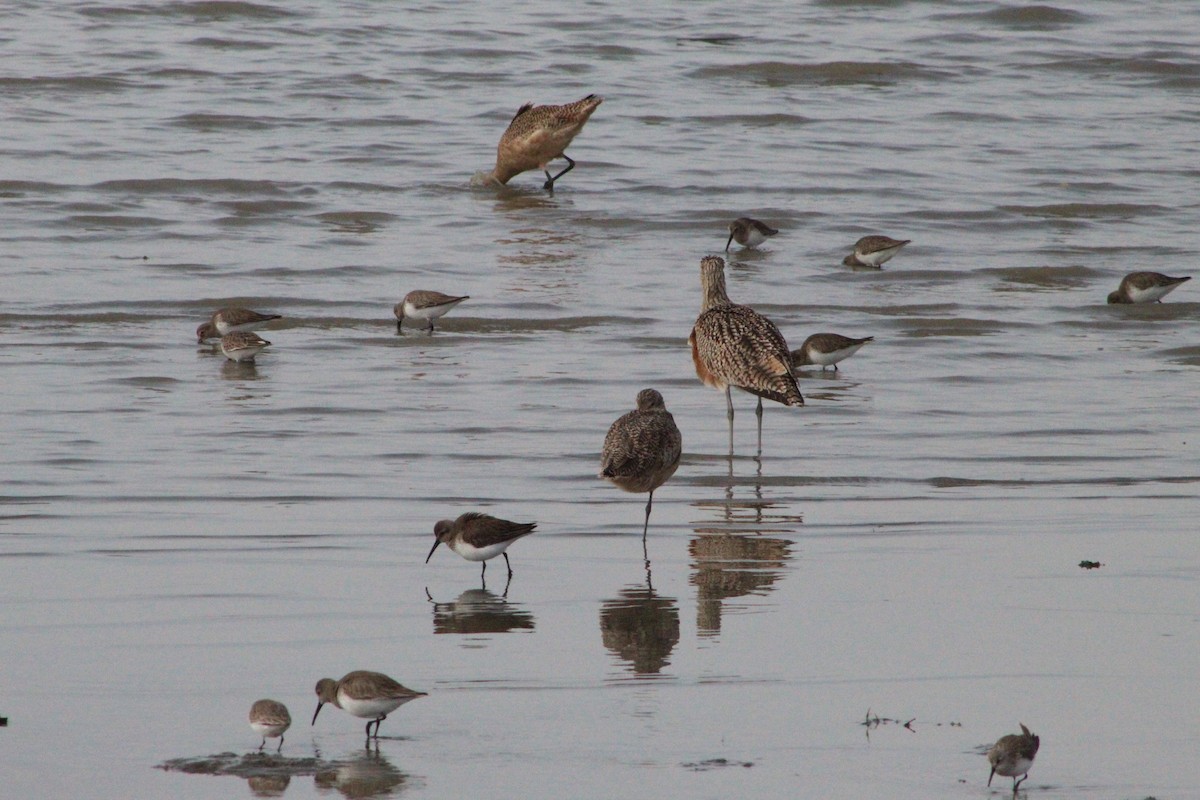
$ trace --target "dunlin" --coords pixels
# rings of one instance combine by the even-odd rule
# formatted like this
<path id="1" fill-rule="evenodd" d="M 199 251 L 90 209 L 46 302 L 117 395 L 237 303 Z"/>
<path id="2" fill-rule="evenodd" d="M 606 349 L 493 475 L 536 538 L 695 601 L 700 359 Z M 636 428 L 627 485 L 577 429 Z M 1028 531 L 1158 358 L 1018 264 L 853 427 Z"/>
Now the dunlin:
<path id="1" fill-rule="evenodd" d="M 604 98 L 593 94 L 571 104 L 535 106 L 531 102 L 521 106 L 499 142 L 495 167 L 490 177 L 502 185 L 520 173 L 534 169 L 543 169 L 547 179 L 542 188 L 553 191 L 554 182 L 572 169 L 576 163 L 563 152 L 583 127 Z M 550 161 L 560 157 L 567 161 L 568 166 L 556 175 L 551 176 L 547 168 Z"/>
<path id="2" fill-rule="evenodd" d="M 229 307 L 220 309 L 212 314 L 208 322 L 202 324 L 196 329 L 198 343 L 203 343 L 206 339 L 221 337 L 235 331 L 250 331 L 262 323 L 282 318 L 280 315 L 264 314 L 249 309 L 238 307 Z"/>
<path id="3" fill-rule="evenodd" d="M 756 412 L 761 450 L 762 397 L 790 406 L 803 406 L 804 402 L 792 371 L 792 356 L 782 335 L 773 323 L 747 306 L 733 304 L 727 295 L 724 274 L 724 260 L 710 255 L 701 260 L 702 311 L 695 323 L 689 342 L 697 375 L 706 385 L 725 390 L 730 433 L 730 448 L 732 452 L 734 414 L 730 387 L 735 387 L 759 396 Z"/>
<path id="4" fill-rule="evenodd" d="M 988 783 L 989 788 L 995 774 L 1014 778 L 1013 791 L 1015 796 L 1019 784 L 1027 777 L 1040 746 L 1040 739 L 1023 724 L 1019 724 L 1023 733 L 1006 735 L 1000 738 L 986 754 L 991 766 Z M 1022 776 L 1019 780 L 1016 776 Z"/>
<path id="5" fill-rule="evenodd" d="M 746 217 L 741 217 L 729 224 L 729 237 L 725 249 L 727 253 L 733 241 L 746 248 L 751 249 L 761 244 L 768 238 L 777 234 L 778 230 L 770 227 L 758 220 Z"/>
<path id="6" fill-rule="evenodd" d="M 357 717 L 367 719 L 366 732 L 368 742 L 371 737 L 371 725 L 375 725 L 375 738 L 378 739 L 379 724 L 393 711 L 402 705 L 427 693 L 410 690 L 385 674 L 368 671 L 352 671 L 337 681 L 330 678 L 322 678 L 316 685 L 315 689 L 318 699 L 318 704 L 312 720 L 313 726 L 323 704 L 330 703 Z"/>
<path id="7" fill-rule="evenodd" d="M 1191 279 L 1190 276 L 1180 277 L 1171 277 L 1157 272 L 1141 271 L 1127 274 L 1122 280 L 1118 289 L 1107 296 L 1108 304 L 1138 304 L 1156 302 L 1183 283 Z"/>
<path id="8" fill-rule="evenodd" d="M 610 426 L 602 449 L 600 475 L 625 491 L 634 493 L 649 492 L 642 538 L 646 538 L 654 491 L 669 479 L 677 470 L 681 455 L 682 437 L 671 413 L 666 410 L 663 397 L 657 390 L 647 388 L 640 391 L 636 397 L 637 408 L 621 416 Z"/>
<path id="9" fill-rule="evenodd" d="M 272 343 L 263 339 L 253 332 L 243 331 L 237 331 L 221 336 L 220 345 L 222 351 L 228 359 L 237 362 L 253 362 L 257 354 Z"/>
<path id="10" fill-rule="evenodd" d="M 506 550 L 516 540 L 533 532 L 537 523 L 518 523 L 496 518 L 486 514 L 475 512 L 467 512 L 452 520 L 441 520 L 434 525 L 435 542 L 426 559 L 427 564 L 438 546 L 444 544 L 466 560 L 482 562 L 481 577 L 486 573 L 486 561 L 503 554 L 510 579 L 512 572 Z"/>
<path id="11" fill-rule="evenodd" d="M 250 727 L 257 733 L 263 737 L 262 743 L 258 749 L 262 750 L 265 745 L 267 738 L 279 738 L 280 742 L 277 751 L 281 750 L 284 739 L 283 733 L 290 727 L 291 717 L 285 705 L 277 701 L 269 699 L 261 699 L 253 703 L 248 716 Z"/>
<path id="12" fill-rule="evenodd" d="M 853 252 L 843 260 L 843 264 L 847 266 L 870 267 L 877 268 L 894 256 L 902 248 L 912 240 L 897 240 L 883 235 L 869 235 L 861 238 L 856 242 Z"/>
<path id="13" fill-rule="evenodd" d="M 434 331 L 434 320 L 444 315 L 458 304 L 470 297 L 468 296 L 450 296 L 440 292 L 424 290 L 415 290 L 408 293 L 403 300 L 394 306 L 394 313 L 397 319 L 397 331 L 401 330 L 403 321 L 406 317 L 427 321 L 427 331 Z"/>
<path id="14" fill-rule="evenodd" d="M 857 339 L 844 336 L 834 333 L 817 333 L 808 337 L 800 348 L 791 352 L 793 367 L 798 368 L 810 365 L 820 365 L 823 370 L 831 364 L 837 372 L 837 363 L 856 353 L 861 347 L 874 340 L 870 336 Z"/>

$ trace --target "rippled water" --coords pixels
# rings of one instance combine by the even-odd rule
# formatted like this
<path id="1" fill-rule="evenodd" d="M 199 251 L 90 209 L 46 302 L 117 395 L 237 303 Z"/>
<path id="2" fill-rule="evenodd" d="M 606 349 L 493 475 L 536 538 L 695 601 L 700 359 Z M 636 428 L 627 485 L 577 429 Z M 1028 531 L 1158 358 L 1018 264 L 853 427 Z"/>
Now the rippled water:
<path id="1" fill-rule="evenodd" d="M 1200 294 L 1188 283 L 1157 306 L 1109 307 L 1103 301 L 1127 271 L 1194 271 L 1200 7 L 1185 3 L 852 2 L 487 7 L 313 2 L 8 3 L 0 12 L 2 270 L 0 426 L 7 454 L 0 520 L 1 767 L 11 797 L 452 796 L 972 797 L 987 793 L 983 747 L 1025 722 L 1043 746 L 1023 793 L 1045 797 L 1182 797 L 1194 794 L 1197 552 Z M 724 398 L 696 380 L 685 341 L 699 308 L 698 259 L 722 249 L 729 220 L 744 214 L 782 229 L 763 249 L 729 254 L 729 294 L 773 318 L 794 347 L 818 330 L 876 339 L 836 371 L 803 374 L 804 409 L 767 404 L 762 457 L 756 457 L 753 397 L 736 396 L 735 458 L 728 458 Z M 684 464 L 656 497 L 646 551 L 638 539 L 644 502 L 595 478 L 603 434 L 645 385 L 661 390 L 684 435 Z M 499 191 L 471 185 L 518 105 L 573 100 L 593 91 L 606 99 L 569 152 L 579 163 L 550 197 L 532 172 Z M 430 694 L 388 718 L 378 752 L 363 751 L 361 721 L 334 709 L 309 726 L 317 678 L 374 668 Z M 441 550 L 425 565 L 433 522 L 475 508 L 540 526 L 512 549 L 513 582 Z M 259 332 L 275 343 L 250 367 L 194 344 L 193 329 L 216 307 L 237 303 L 286 316 Z M 429 335 L 396 331 L 391 305 L 415 287 L 472 295 Z M 243 759 L 256 745 L 244 715 L 259 696 L 285 701 L 295 719 L 279 759 Z M 914 240 L 881 271 L 849 271 L 840 259 L 867 232 Z"/>

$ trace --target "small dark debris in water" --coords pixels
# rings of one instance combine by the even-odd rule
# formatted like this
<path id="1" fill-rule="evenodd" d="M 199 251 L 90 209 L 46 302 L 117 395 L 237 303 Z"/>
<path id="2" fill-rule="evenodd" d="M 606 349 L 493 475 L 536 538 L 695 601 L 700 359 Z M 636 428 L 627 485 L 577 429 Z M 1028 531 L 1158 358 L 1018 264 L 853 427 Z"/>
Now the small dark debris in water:
<path id="1" fill-rule="evenodd" d="M 868 732 L 883 725 L 889 725 L 893 724 L 900 725 L 912 732 L 916 732 L 913 723 L 915 723 L 915 717 L 906 721 L 898 719 L 887 718 L 872 714 L 870 709 L 868 709 L 864 721 L 860 723 L 868 729 Z"/>
<path id="2" fill-rule="evenodd" d="M 6 717 L 0 717 L 0 727 L 6 727 L 8 724 L 8 718 Z"/>
<path id="3" fill-rule="evenodd" d="M 681 764 L 684 768 L 699 772 L 724 767 L 737 767 L 750 768 L 754 766 L 753 762 L 732 761 L 724 758 L 716 758 L 697 762 Z"/>
<path id="4" fill-rule="evenodd" d="M 719 45 L 727 45 L 741 40 L 745 37 L 733 34 L 716 34 L 708 36 L 681 37 L 676 41 L 680 43 L 690 42 Z"/>
<path id="5" fill-rule="evenodd" d="M 1097 569 L 1105 565 L 1100 562 L 1087 560 L 1083 560 L 1079 563 L 1079 567 L 1086 569 Z"/>

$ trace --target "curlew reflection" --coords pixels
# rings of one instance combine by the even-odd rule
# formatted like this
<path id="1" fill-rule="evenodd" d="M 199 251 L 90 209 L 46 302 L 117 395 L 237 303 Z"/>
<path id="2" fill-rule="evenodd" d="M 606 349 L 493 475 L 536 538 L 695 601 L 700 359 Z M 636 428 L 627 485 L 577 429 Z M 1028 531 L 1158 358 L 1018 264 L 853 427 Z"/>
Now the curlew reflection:
<path id="1" fill-rule="evenodd" d="M 485 589 L 471 589 L 463 592 L 452 602 L 436 602 L 427 594 L 433 607 L 433 629 L 435 634 L 473 634 L 504 633 L 516 630 L 533 630 L 535 626 L 534 616 L 518 604 L 508 602 L 505 598 Z"/>
<path id="2" fill-rule="evenodd" d="M 620 659 L 628 664 L 634 673 L 641 675 L 655 675 L 668 665 L 671 652 L 680 639 L 680 618 L 676 598 L 658 596 L 648 580 L 646 585 L 632 585 L 621 590 L 617 598 L 604 601 L 600 613 L 600 627 L 604 646 Z"/>
<path id="3" fill-rule="evenodd" d="M 405 787 L 408 776 L 396 768 L 377 750 L 367 749 L 363 754 L 355 758 L 339 762 L 332 768 L 318 772 L 313 779 L 319 794 L 329 794 L 329 790 L 335 790 L 346 798 L 390 797 L 399 794 Z"/>
<path id="4" fill-rule="evenodd" d="M 790 558 L 791 542 L 783 539 L 723 534 L 695 536 L 688 545 L 694 571 L 689 583 L 697 587 L 697 627 L 701 636 L 714 636 L 720 633 L 724 601 L 751 594 L 764 594 L 771 590 L 778 579 L 782 576 L 785 563 Z"/>

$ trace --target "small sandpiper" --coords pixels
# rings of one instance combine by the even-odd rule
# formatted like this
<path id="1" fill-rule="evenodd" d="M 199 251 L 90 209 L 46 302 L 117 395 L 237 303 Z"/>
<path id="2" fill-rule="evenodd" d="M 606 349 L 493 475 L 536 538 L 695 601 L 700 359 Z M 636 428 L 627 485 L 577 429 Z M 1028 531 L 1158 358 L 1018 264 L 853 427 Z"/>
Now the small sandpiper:
<path id="1" fill-rule="evenodd" d="M 535 106 L 531 101 L 520 107 L 498 144 L 496 164 L 489 178 L 502 185 L 520 173 L 535 169 L 542 169 L 547 179 L 543 185 L 544 189 L 553 192 L 554 183 L 576 165 L 564 152 L 603 100 L 599 95 L 592 94 L 571 104 Z M 568 162 L 568 166 L 552 177 L 547 168 L 549 162 L 560 157 Z"/>
<path id="2" fill-rule="evenodd" d="M 988 781 L 988 787 L 996 774 L 1014 778 L 1013 791 L 1015 796 L 1020 783 L 1028 777 L 1028 772 L 1032 765 L 1040 746 L 1040 739 L 1023 724 L 1019 724 L 1023 733 L 1006 735 L 1000 738 L 986 754 L 991 766 L 991 771 Z M 1016 776 L 1022 776 L 1019 780 Z"/>
<path id="3" fill-rule="evenodd" d="M 291 719 L 289 712 L 284 704 L 270 699 L 261 699 L 253 703 L 248 716 L 250 726 L 255 732 L 263 737 L 262 743 L 258 749 L 261 751 L 265 745 L 267 738 L 280 738 L 277 752 L 281 750 L 284 739 L 284 732 L 290 727 Z"/>
<path id="4" fill-rule="evenodd" d="M 775 235 L 780 231 L 770 227 L 758 220 L 746 217 L 740 217 L 729 224 L 729 237 L 724 251 L 729 252 L 730 244 L 735 241 L 740 245 L 748 249 L 752 249 L 765 242 L 767 238 Z"/>
<path id="5" fill-rule="evenodd" d="M 837 372 L 837 363 L 856 353 L 860 348 L 874 339 L 870 336 L 856 339 L 833 333 L 817 333 L 808 337 L 799 349 L 791 351 L 793 367 L 798 368 L 811 365 L 820 365 L 823 371 L 831 364 Z"/>
<path id="6" fill-rule="evenodd" d="M 640 391 L 636 399 L 637 408 L 621 416 L 610 427 L 603 444 L 600 475 L 625 491 L 635 493 L 648 492 L 643 533 L 644 540 L 647 532 L 654 491 L 669 479 L 677 470 L 681 456 L 682 438 L 672 414 L 666 410 L 663 396 L 656 390 L 648 388 Z"/>
<path id="7" fill-rule="evenodd" d="M 228 307 L 220 309 L 212 314 L 208 322 L 201 324 L 196 330 L 198 343 L 202 343 L 208 339 L 222 337 L 232 332 L 241 331 L 251 331 L 260 324 L 281 318 L 281 315 L 271 314 L 264 314 L 250 309 L 239 307 Z"/>
<path id="8" fill-rule="evenodd" d="M 235 331 L 223 336 L 220 341 L 220 348 L 226 357 L 235 362 L 254 362 L 256 355 L 271 343 L 259 337 L 257 333 L 246 331 Z"/>
<path id="9" fill-rule="evenodd" d="M 516 540 L 533 532 L 537 523 L 518 523 L 496 518 L 479 512 L 466 512 L 454 520 L 439 520 L 434 527 L 435 542 L 428 555 L 425 564 L 429 561 L 439 545 L 444 544 L 466 560 L 482 562 L 481 577 L 486 573 L 486 561 L 503 554 L 510 579 L 513 574 L 506 550 Z"/>
<path id="10" fill-rule="evenodd" d="M 842 263 L 847 266 L 879 268 L 912 240 L 897 240 L 883 235 L 869 235 L 861 238 L 856 242 L 853 252 L 844 259 Z"/>
<path id="11" fill-rule="evenodd" d="M 425 290 L 415 290 L 409 292 L 402 301 L 394 305 L 394 314 L 397 320 L 397 331 L 401 330 L 405 317 L 426 320 L 428 332 L 434 331 L 434 320 L 444 315 L 464 300 L 469 299 L 469 296 L 450 296 L 440 292 Z"/>
<path id="12" fill-rule="evenodd" d="M 1156 302 L 1161 302 L 1161 298 L 1191 278 L 1190 276 L 1180 277 L 1171 277 L 1157 272 L 1141 271 L 1127 274 L 1122 280 L 1117 290 L 1109 294 L 1107 298 L 1108 304 L 1138 304 Z"/>
<path id="13" fill-rule="evenodd" d="M 372 738 L 371 725 L 375 726 L 374 738 L 378 739 L 379 724 L 393 711 L 402 705 L 428 693 L 410 690 L 385 674 L 369 671 L 352 671 L 336 681 L 330 678 L 322 678 L 316 685 L 315 690 L 319 701 L 312 720 L 313 726 L 323 704 L 330 703 L 357 717 L 367 719 L 366 732 L 368 742 Z"/>

